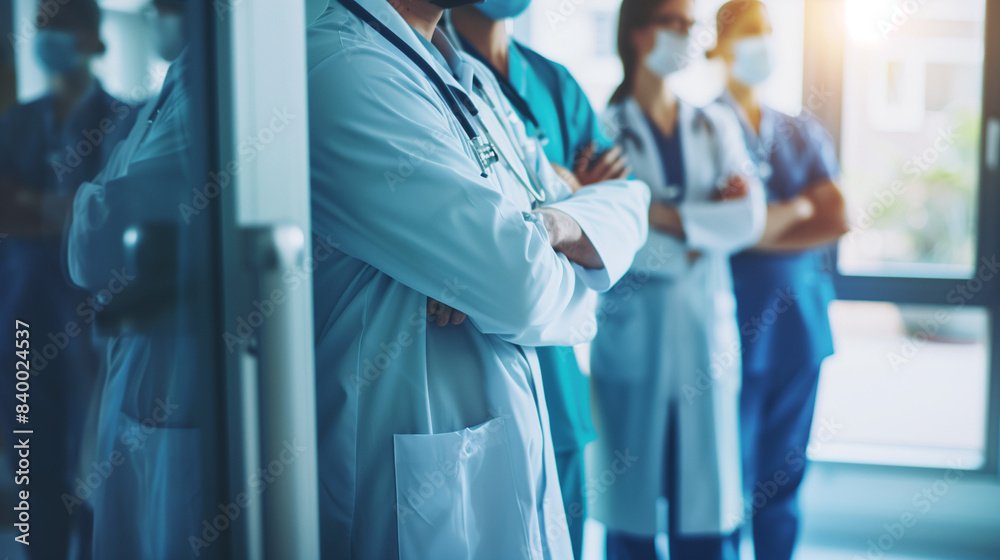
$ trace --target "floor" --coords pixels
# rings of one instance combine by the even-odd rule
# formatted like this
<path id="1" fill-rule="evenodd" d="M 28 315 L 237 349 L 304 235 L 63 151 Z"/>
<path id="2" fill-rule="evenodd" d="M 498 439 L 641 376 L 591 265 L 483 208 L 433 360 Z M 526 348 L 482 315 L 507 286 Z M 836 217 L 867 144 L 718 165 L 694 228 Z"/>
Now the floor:
<path id="1" fill-rule="evenodd" d="M 895 554 L 887 553 L 880 557 L 869 557 L 866 551 L 853 549 L 841 549 L 833 545 L 825 545 L 821 543 L 811 543 L 807 541 L 799 547 L 796 560 L 998 560 L 989 556 L 956 554 L 918 555 L 907 553 Z M 584 560 L 603 560 L 603 528 L 599 523 L 588 520 L 585 539 L 585 551 Z M 20 545 L 13 546 L 13 533 L 0 530 L 0 557 L 4 560 L 25 560 Z M 745 541 L 742 560 L 753 560 L 752 551 L 749 547 L 750 543 Z"/>
<path id="2" fill-rule="evenodd" d="M 936 554 L 931 555 L 907 552 L 895 553 L 885 553 L 881 556 L 869 555 L 866 550 L 846 548 L 840 548 L 834 543 L 824 543 L 806 537 L 797 550 L 795 560 L 999 560 L 993 556 L 960 553 Z M 595 521 L 588 519 L 585 527 L 584 560 L 604 560 L 604 549 L 603 545 L 604 529 L 602 525 Z M 748 540 L 744 540 L 741 552 L 741 560 L 753 560 L 752 543 Z"/>

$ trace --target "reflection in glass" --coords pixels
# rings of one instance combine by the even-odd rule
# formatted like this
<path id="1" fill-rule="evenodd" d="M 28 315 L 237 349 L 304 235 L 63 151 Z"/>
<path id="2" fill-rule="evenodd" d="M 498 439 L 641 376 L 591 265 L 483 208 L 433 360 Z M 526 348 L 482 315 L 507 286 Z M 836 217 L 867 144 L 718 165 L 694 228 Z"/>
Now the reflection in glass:
<path id="1" fill-rule="evenodd" d="M 199 72 L 205 56 L 186 47 L 189 1 L 156 0 L 144 14 L 143 3 L 117 3 L 115 10 L 102 10 L 96 0 L 16 1 L 12 9 L 18 103 L 0 117 L 0 340 L 11 342 L 14 317 L 31 323 L 32 361 L 30 424 L 36 434 L 32 447 L 30 548 L 6 549 L 13 538 L 1 531 L 0 557 L 36 559 L 141 558 L 171 559 L 216 557 L 225 548 L 212 542 L 191 546 L 209 512 L 203 486 L 212 487 L 213 442 L 218 416 L 212 406 L 215 367 L 210 298 L 214 289 L 211 262 L 215 209 L 192 201 L 209 175 L 204 125 L 191 111 L 204 106 Z M 0 494 L 7 491 L 12 454 L 9 439 L 15 401 L 12 383 L 0 383 L 0 422 L 4 422 Z M 12 371 L 11 352 L 1 366 Z"/>
<path id="2" fill-rule="evenodd" d="M 94 0 L 74 0 L 47 11 L 31 2 L 19 2 L 20 12 L 8 11 L 4 20 L 11 22 L 11 45 L 15 47 L 18 61 L 28 60 L 41 90 L 6 109 L 0 117 L 0 279 L 0 341 L 12 348 L 18 319 L 28 326 L 30 377 L 23 390 L 17 391 L 12 377 L 19 357 L 6 351 L 0 369 L 12 376 L 0 384 L 0 418 L 5 442 L 3 471 L 5 483 L 14 479 L 13 492 L 29 491 L 29 524 L 5 537 L 0 552 L 24 532 L 30 545 L 15 552 L 28 552 L 31 558 L 65 558 L 70 554 L 88 554 L 92 505 L 76 494 L 89 494 L 89 488 L 74 489 L 79 464 L 93 455 L 89 427 L 91 395 L 100 382 L 99 365 L 102 354 L 92 342 L 93 319 L 102 304 L 93 295 L 72 284 L 64 273 L 62 241 L 73 198 L 82 182 L 92 179 L 109 160 L 116 144 L 128 133 L 136 119 L 136 108 L 108 93 L 102 81 L 91 71 L 91 63 L 108 49 L 101 29 L 102 13 Z M 32 460 L 25 478 L 12 476 L 20 468 L 10 436 L 14 429 L 30 430 L 25 436 Z M 16 96 L 13 85 L 26 86 L 32 74 L 19 68 L 13 74 L 24 79 L 5 81 L 7 99 Z"/>

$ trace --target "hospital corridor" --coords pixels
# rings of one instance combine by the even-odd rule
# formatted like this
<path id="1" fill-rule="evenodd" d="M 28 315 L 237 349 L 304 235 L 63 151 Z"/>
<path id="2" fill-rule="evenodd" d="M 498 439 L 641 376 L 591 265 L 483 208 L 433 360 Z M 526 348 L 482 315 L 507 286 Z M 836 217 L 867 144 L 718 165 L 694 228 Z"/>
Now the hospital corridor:
<path id="1" fill-rule="evenodd" d="M 1000 0 L 0 0 L 0 560 L 1000 560 L 1000 356 L 1000 122 Z"/>

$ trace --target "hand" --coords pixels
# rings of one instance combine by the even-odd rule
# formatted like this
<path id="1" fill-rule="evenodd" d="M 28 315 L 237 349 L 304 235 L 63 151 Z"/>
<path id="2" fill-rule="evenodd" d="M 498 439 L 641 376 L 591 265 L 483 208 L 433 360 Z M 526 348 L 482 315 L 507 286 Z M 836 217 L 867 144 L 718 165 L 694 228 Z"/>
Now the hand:
<path id="1" fill-rule="evenodd" d="M 426 312 L 428 319 L 434 322 L 438 327 L 444 327 L 450 323 L 454 325 L 459 325 L 466 319 L 467 315 L 449 306 L 431 298 L 428 298 Z"/>
<path id="2" fill-rule="evenodd" d="M 651 203 L 649 213 L 649 226 L 653 229 L 665 234 L 670 235 L 682 241 L 686 239 L 685 232 L 683 226 L 683 220 L 676 206 L 662 203 L 655 201 Z"/>
<path id="3" fill-rule="evenodd" d="M 43 214 L 43 205 L 45 198 L 34 190 L 14 182 L 4 181 L 0 188 L 0 231 L 11 234 L 26 235 L 35 235 L 47 232 L 47 230 Z M 61 221 L 57 231 L 61 231 Z"/>
<path id="4" fill-rule="evenodd" d="M 28 188 L 28 186 L 12 176 L 0 175 L 0 193 L 8 191 L 15 191 Z"/>
<path id="5" fill-rule="evenodd" d="M 555 163 L 550 163 L 557 175 L 565 181 L 570 187 L 573 193 L 575 193 L 580 190 L 582 186 L 575 175 L 567 169 Z"/>
<path id="6" fill-rule="evenodd" d="M 575 159 L 573 172 L 581 186 L 585 186 L 605 181 L 625 178 L 631 173 L 631 169 L 627 166 L 627 160 L 618 146 L 611 148 L 595 159 L 596 144 L 592 141 Z"/>
<path id="7" fill-rule="evenodd" d="M 748 196 L 749 192 L 749 183 L 746 177 L 739 175 L 733 175 L 728 178 L 725 186 L 716 190 L 713 194 L 713 200 L 720 201 L 737 200 Z"/>
<path id="8" fill-rule="evenodd" d="M 541 219 L 543 225 L 548 233 L 550 245 L 555 251 L 563 253 L 570 261 L 588 269 L 604 269 L 604 264 L 595 247 L 579 225 L 571 216 L 557 209 L 543 207 L 534 211 Z"/>
<path id="9" fill-rule="evenodd" d="M 3 204 L 3 206 L 19 212 L 39 212 L 42 208 L 45 197 L 35 190 L 19 184 L 12 183 L 8 183 L 0 187 L 0 200 Z"/>

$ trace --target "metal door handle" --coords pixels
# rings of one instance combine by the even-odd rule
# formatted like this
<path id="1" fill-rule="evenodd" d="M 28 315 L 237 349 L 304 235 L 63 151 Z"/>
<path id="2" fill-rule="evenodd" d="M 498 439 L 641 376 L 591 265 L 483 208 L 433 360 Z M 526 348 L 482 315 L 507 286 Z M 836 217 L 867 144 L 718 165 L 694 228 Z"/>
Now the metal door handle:
<path id="1" fill-rule="evenodd" d="M 252 440 L 254 430 L 259 431 L 258 464 L 265 469 L 275 461 L 282 462 L 282 473 L 261 496 L 260 520 L 268 527 L 269 539 L 262 543 L 264 558 L 308 559 L 319 557 L 318 494 L 318 474 L 316 460 L 315 396 L 311 299 L 309 282 L 288 286 L 286 273 L 305 266 L 306 238 L 300 227 L 292 225 L 245 228 L 242 233 L 252 297 L 259 302 L 270 301 L 269 314 L 256 328 L 256 387 L 259 422 L 246 427 Z M 285 465 L 291 446 L 297 450 L 297 455 Z"/>
<path id="2" fill-rule="evenodd" d="M 147 332 L 162 318 L 177 309 L 178 295 L 178 228 L 175 222 L 151 222 L 131 226 L 126 229 L 122 237 L 125 269 L 135 276 L 121 292 L 113 297 L 95 318 L 95 326 L 99 334 L 106 336 L 126 331 Z"/>

